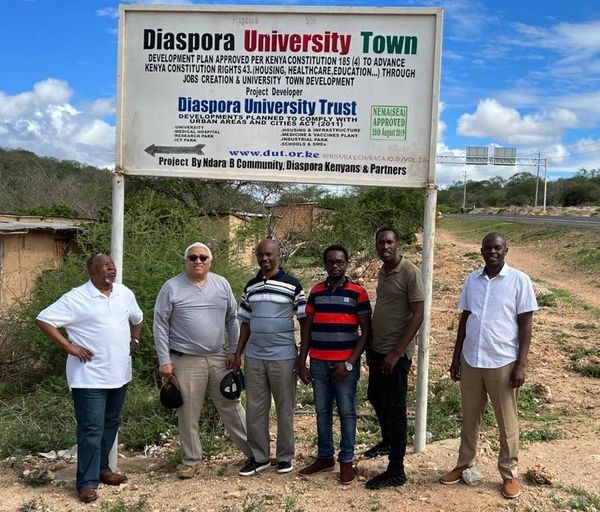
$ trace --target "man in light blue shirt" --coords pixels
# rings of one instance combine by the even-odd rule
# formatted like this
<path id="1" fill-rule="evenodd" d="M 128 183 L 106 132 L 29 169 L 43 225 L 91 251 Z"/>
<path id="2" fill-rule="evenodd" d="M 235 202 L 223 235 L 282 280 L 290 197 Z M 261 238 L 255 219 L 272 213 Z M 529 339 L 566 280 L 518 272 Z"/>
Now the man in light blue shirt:
<path id="1" fill-rule="evenodd" d="M 295 447 L 293 421 L 296 391 L 295 365 L 297 353 L 294 332 L 294 314 L 298 320 L 302 332 L 305 328 L 305 312 L 306 298 L 299 281 L 279 268 L 280 248 L 276 240 L 264 239 L 256 246 L 256 257 L 261 271 L 246 284 L 239 309 L 240 337 L 237 349 L 235 366 L 239 368 L 242 353 L 246 350 L 244 364 L 247 399 L 246 404 L 248 416 L 252 420 L 247 422 L 248 442 L 252 451 L 252 457 L 238 473 L 242 476 L 251 476 L 270 467 L 269 414 L 272 394 L 277 412 L 277 473 L 292 472 Z"/>

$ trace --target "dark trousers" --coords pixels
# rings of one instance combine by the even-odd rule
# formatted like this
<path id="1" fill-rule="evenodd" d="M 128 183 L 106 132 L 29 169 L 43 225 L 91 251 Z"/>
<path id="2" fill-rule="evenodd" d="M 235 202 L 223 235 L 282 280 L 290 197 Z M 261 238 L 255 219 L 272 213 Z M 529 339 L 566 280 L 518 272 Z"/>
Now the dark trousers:
<path id="1" fill-rule="evenodd" d="M 389 470 L 403 470 L 403 464 L 406 451 L 407 439 L 407 397 L 408 375 L 412 361 L 405 355 L 395 365 L 391 374 L 385 375 L 380 371 L 385 355 L 369 350 L 368 355 L 369 376 L 368 391 L 368 399 L 374 408 L 380 425 L 383 444 L 384 443 L 390 446 L 389 464 Z"/>
<path id="2" fill-rule="evenodd" d="M 78 490 L 90 487 L 96 488 L 99 484 L 99 472 L 110 471 L 108 457 L 114 442 L 120 422 L 120 415 L 125 399 L 127 384 L 122 387 L 114 389 L 101 389 L 73 388 L 72 393 L 77 424 L 77 470 L 76 485 Z"/>

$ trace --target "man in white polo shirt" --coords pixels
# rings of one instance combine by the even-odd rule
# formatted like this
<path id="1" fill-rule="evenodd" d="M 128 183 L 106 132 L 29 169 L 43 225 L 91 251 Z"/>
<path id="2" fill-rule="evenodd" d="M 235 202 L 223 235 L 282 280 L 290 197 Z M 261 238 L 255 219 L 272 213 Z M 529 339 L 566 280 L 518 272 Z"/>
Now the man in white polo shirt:
<path id="1" fill-rule="evenodd" d="M 473 465 L 476 457 L 480 423 L 490 397 L 498 425 L 500 446 L 498 468 L 503 480 L 502 495 L 506 498 L 516 498 L 521 492 L 517 466 L 518 460 L 519 438 L 517 403 L 518 391 L 525 381 L 525 372 L 531 337 L 533 312 L 538 308 L 533 288 L 529 276 L 505 263 L 505 257 L 508 251 L 507 239 L 499 233 L 490 233 L 483 238 L 481 252 L 486 266 L 473 272 L 466 279 L 458 304 L 462 310 L 450 372 L 451 378 L 456 381 L 460 381 L 463 417 L 458 461 L 455 468 L 440 479 L 441 483 L 448 485 L 458 483 L 464 471 Z"/>
<path id="2" fill-rule="evenodd" d="M 125 475 L 112 472 L 109 466 L 108 457 L 116 436 L 127 387 L 132 377 L 130 353 L 139 345 L 143 316 L 132 291 L 123 285 L 115 283 L 116 271 L 112 257 L 98 253 L 88 260 L 89 281 L 65 294 L 38 315 L 36 323 L 48 339 L 68 354 L 66 366 L 67 381 L 72 393 L 77 424 L 77 472 L 76 483 L 80 501 L 89 502 L 98 499 L 97 488 L 100 482 L 109 485 L 120 485 L 128 479 Z M 65 327 L 68 339 L 58 329 Z"/>

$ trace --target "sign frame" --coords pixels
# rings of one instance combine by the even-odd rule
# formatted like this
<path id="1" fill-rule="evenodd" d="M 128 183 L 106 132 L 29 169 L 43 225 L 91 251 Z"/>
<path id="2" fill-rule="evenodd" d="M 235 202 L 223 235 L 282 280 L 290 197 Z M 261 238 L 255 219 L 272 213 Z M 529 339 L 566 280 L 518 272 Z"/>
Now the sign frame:
<path id="1" fill-rule="evenodd" d="M 121 5 L 119 7 L 119 24 L 116 153 L 116 170 L 127 175 L 133 175 L 279 182 L 333 185 L 390 186 L 405 188 L 423 188 L 435 182 L 435 161 L 441 65 L 442 8 L 394 8 L 286 6 L 220 5 Z M 428 56 L 431 60 L 431 76 L 426 76 L 424 82 L 431 91 L 429 107 L 429 119 L 425 121 L 429 132 L 429 145 L 418 158 L 418 163 L 412 162 L 413 166 L 421 165 L 419 176 L 410 176 L 410 157 L 407 163 L 388 164 L 385 160 L 376 164 L 366 161 L 370 173 L 365 172 L 362 161 L 359 166 L 362 172 L 356 171 L 352 174 L 331 172 L 329 176 L 321 172 L 278 173 L 273 171 L 259 172 L 212 167 L 196 169 L 167 165 L 163 168 L 145 163 L 133 162 L 128 149 L 138 143 L 137 152 L 143 147 L 148 154 L 163 142 L 158 140 L 138 142 L 140 135 L 131 131 L 131 112 L 128 112 L 129 104 L 136 99 L 128 98 L 125 91 L 128 82 L 136 72 L 127 68 L 127 53 L 132 51 L 127 38 L 127 31 L 132 19 L 149 13 L 172 15 L 182 15 L 202 13 L 212 15 L 256 17 L 262 15 L 303 16 L 308 18 L 314 16 L 359 17 L 366 19 L 375 16 L 404 16 L 409 20 L 424 19 L 433 26 L 433 39 L 430 43 L 433 54 Z M 400 177 L 394 174 L 387 176 L 373 175 L 373 166 L 377 166 L 384 172 L 409 173 Z M 391 153 L 384 156 L 387 160 L 405 158 Z M 203 148 L 189 147 L 184 150 L 190 153 Z"/>

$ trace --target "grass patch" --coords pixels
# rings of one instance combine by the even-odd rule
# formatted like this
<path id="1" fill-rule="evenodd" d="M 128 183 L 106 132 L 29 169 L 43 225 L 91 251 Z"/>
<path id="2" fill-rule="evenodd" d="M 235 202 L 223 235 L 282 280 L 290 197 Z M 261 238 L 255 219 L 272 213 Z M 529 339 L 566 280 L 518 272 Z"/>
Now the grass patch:
<path id="1" fill-rule="evenodd" d="M 579 330 L 588 331 L 593 330 L 597 330 L 597 326 L 596 324 L 590 323 L 576 322 L 573 326 L 574 329 Z"/>
<path id="2" fill-rule="evenodd" d="M 474 259 L 472 260 L 480 261 L 482 256 L 481 255 L 479 252 L 471 251 L 472 252 L 465 253 L 464 256 L 465 257 L 469 259 Z"/>
<path id="3" fill-rule="evenodd" d="M 297 499 L 293 496 L 288 496 L 282 497 L 268 494 L 262 495 L 247 494 L 240 505 L 224 506 L 219 510 L 222 512 L 263 512 L 269 510 L 280 510 L 284 512 L 304 512 L 304 509 L 297 504 Z"/>
<path id="4" fill-rule="evenodd" d="M 129 503 L 119 497 L 116 501 L 103 501 L 101 504 L 101 512 L 142 512 L 149 510 L 148 495 L 143 495 L 134 501 Z"/>
<path id="5" fill-rule="evenodd" d="M 447 379 L 442 379 L 435 382 L 432 382 L 429 389 L 427 430 L 432 434 L 434 440 L 440 440 L 450 438 L 459 437 L 462 420 L 462 414 L 460 388 L 459 384 Z M 482 428 L 491 427 L 496 424 L 493 410 L 490 403 L 484 414 L 482 421 Z"/>
<path id="6" fill-rule="evenodd" d="M 543 427 L 541 428 L 521 431 L 519 437 L 520 441 L 525 443 L 530 442 L 547 442 L 555 440 L 564 438 L 564 433 L 560 431 Z"/>
<path id="7" fill-rule="evenodd" d="M 549 292 L 539 296 L 537 299 L 538 305 L 542 307 L 556 307 L 560 305 L 574 306 L 579 304 L 577 300 L 570 293 L 563 289 L 559 288 L 552 288 Z"/>
<path id="8" fill-rule="evenodd" d="M 561 499 L 557 497 L 553 498 L 553 502 L 562 510 L 587 512 L 597 512 L 600 508 L 600 496 L 589 492 L 577 487 L 566 487 L 560 486 L 559 489 L 569 495 L 566 500 Z"/>
<path id="9" fill-rule="evenodd" d="M 561 332 L 553 332 L 552 337 L 553 341 L 557 343 L 561 348 L 565 347 L 567 341 L 570 337 L 567 333 Z"/>
<path id="10" fill-rule="evenodd" d="M 34 498 L 24 503 L 17 508 L 15 512 L 50 512 L 51 509 L 49 507 L 43 500 L 42 498 Z"/>
<path id="11" fill-rule="evenodd" d="M 521 388 L 518 399 L 518 405 L 519 415 L 524 419 L 531 422 L 543 422 L 545 425 L 550 424 L 557 423 L 562 419 L 560 412 L 548 412 L 543 410 L 540 406 L 545 402 L 537 396 L 531 389 L 525 388 Z"/>
<path id="12" fill-rule="evenodd" d="M 600 349 L 594 348 L 589 348 L 581 346 L 577 346 L 573 348 L 571 354 L 571 358 L 574 362 L 590 356 L 599 357 L 600 355 Z"/>
<path id="13" fill-rule="evenodd" d="M 311 385 L 304 385 L 302 382 L 297 389 L 296 399 L 296 403 L 302 406 L 302 409 L 309 408 L 314 408 L 314 402 L 313 389 Z"/>
<path id="14" fill-rule="evenodd" d="M 432 433 L 434 441 L 458 436 L 460 430 L 462 419 L 460 390 L 459 385 L 450 380 L 445 379 L 432 382 L 429 389 L 428 412 L 428 430 Z"/>
<path id="15" fill-rule="evenodd" d="M 119 431 L 119 439 L 128 449 L 143 450 L 147 445 L 160 444 L 169 436 L 177 431 L 177 419 L 176 412 L 165 409 L 160 403 L 158 397 L 159 389 L 158 384 L 151 386 L 134 379 L 128 387 L 126 399 L 123 410 L 121 425 Z"/>
<path id="16" fill-rule="evenodd" d="M 64 378 L 49 378 L 45 383 L 29 393 L 10 397 L 5 393 L 0 401 L 0 453 L 2 457 L 64 449 L 74 445 L 76 441 L 76 427 L 72 399 Z M 158 384 L 148 384 L 134 378 L 128 389 L 118 440 L 128 449 L 141 450 L 150 445 L 162 445 L 166 439 L 177 432 L 177 413 L 164 409 L 158 399 Z M 226 442 L 224 435 L 224 427 L 212 402 L 207 398 L 202 414 L 202 420 L 200 424 L 200 437 L 207 458 L 215 453 L 226 451 L 232 444 Z"/>
<path id="17" fill-rule="evenodd" d="M 595 378 L 600 378 L 600 349 L 594 348 L 589 348 L 581 346 L 576 346 L 571 351 L 570 359 L 573 363 L 574 370 L 585 376 Z"/>
<path id="18" fill-rule="evenodd" d="M 0 400 L 0 453 L 2 457 L 49 451 L 53 449 L 65 449 L 75 444 L 75 421 L 72 401 L 65 381 L 53 380 L 49 385 L 41 386 L 30 393 Z"/>

